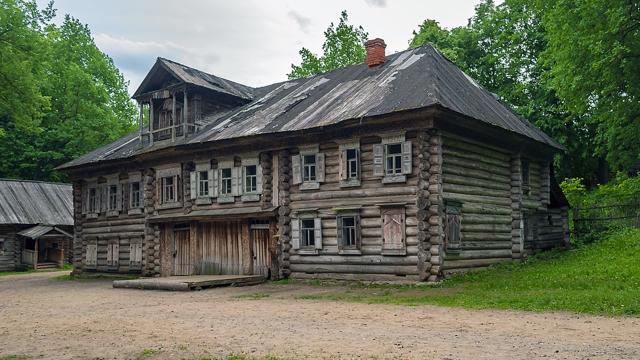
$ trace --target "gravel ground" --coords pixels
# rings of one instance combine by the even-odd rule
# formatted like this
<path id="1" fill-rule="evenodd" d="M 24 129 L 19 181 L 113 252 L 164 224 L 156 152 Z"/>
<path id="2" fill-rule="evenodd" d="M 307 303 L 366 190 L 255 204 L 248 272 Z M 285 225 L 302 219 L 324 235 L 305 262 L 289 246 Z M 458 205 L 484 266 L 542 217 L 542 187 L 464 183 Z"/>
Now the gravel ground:
<path id="1" fill-rule="evenodd" d="M 263 285 L 239 288 L 221 288 L 185 293 L 113 289 L 109 281 L 55 281 L 60 272 L 0 277 L 0 359 L 10 355 L 52 359 L 103 359 L 142 358 L 149 359 L 219 357 L 237 353 L 252 356 L 272 355 L 292 359 L 309 358 L 491 359 L 529 359 L 536 358 L 569 359 L 640 359 L 640 318 L 614 318 L 558 313 L 533 313 L 510 311 L 473 311 L 432 306 L 414 306 L 373 305 L 303 300 L 297 299 L 300 295 L 318 293 L 328 290 L 307 285 Z M 269 295 L 250 297 L 256 293 Z"/>

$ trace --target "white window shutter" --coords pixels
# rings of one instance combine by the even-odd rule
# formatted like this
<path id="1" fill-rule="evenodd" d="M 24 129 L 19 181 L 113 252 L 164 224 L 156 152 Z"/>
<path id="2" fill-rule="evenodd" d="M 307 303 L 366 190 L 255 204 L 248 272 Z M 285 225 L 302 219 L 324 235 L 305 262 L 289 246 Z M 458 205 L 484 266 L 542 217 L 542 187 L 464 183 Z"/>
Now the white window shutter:
<path id="1" fill-rule="evenodd" d="M 402 143 L 402 173 L 405 174 L 411 174 L 412 172 L 412 146 L 410 141 L 406 141 Z"/>
<path id="2" fill-rule="evenodd" d="M 240 168 L 234 166 L 231 170 L 231 175 L 232 173 L 231 179 L 232 195 L 234 196 L 238 196 L 242 194 L 242 182 L 240 178 Z"/>
<path id="3" fill-rule="evenodd" d="M 301 156 L 299 155 L 295 155 L 291 157 L 292 167 L 292 176 L 293 184 L 298 184 L 302 183 L 301 161 Z"/>
<path id="4" fill-rule="evenodd" d="M 293 249 L 300 249 L 300 220 L 298 219 L 292 219 L 290 220 L 291 226 L 291 241 Z"/>
<path id="5" fill-rule="evenodd" d="M 356 153 L 357 165 L 356 164 L 357 170 L 357 179 L 361 179 L 361 165 L 360 152 L 360 148 L 356 149 Z"/>
<path id="6" fill-rule="evenodd" d="M 322 249 L 322 225 L 321 218 L 317 217 L 315 218 L 314 219 L 314 244 L 316 249 Z"/>
<path id="7" fill-rule="evenodd" d="M 217 183 L 217 171 L 213 170 L 214 169 L 209 169 L 208 171 L 209 197 L 217 197 L 217 188 L 218 190 Z"/>
<path id="8" fill-rule="evenodd" d="M 339 176 L 340 180 L 346 180 L 348 177 L 348 173 L 347 154 L 347 150 L 340 150 L 339 153 L 339 162 L 340 166 L 339 171 Z"/>
<path id="9" fill-rule="evenodd" d="M 384 176 L 384 144 L 373 144 L 373 176 Z"/>
<path id="10" fill-rule="evenodd" d="M 316 156 L 316 176 L 317 182 L 321 183 L 325 181 L 325 154 L 323 153 L 317 153 Z"/>
<path id="11" fill-rule="evenodd" d="M 173 175 L 174 188 L 173 186 L 174 194 L 174 202 L 177 202 L 181 200 L 178 197 L 179 193 L 181 193 L 181 191 L 179 191 L 179 184 L 178 180 L 179 180 L 177 175 L 175 175 L 174 177 Z"/>
<path id="12" fill-rule="evenodd" d="M 337 240 L 338 245 L 339 249 L 344 247 L 344 242 L 342 237 L 343 233 L 343 217 L 339 215 L 339 216 L 336 217 Z"/>
<path id="13" fill-rule="evenodd" d="M 263 181 L 262 168 L 261 164 L 258 164 L 256 167 L 256 173 L 257 177 L 256 182 L 256 190 L 257 194 L 262 194 L 263 188 Z"/>
<path id="14" fill-rule="evenodd" d="M 193 170 L 190 174 L 190 198 L 192 199 L 196 199 L 198 194 L 198 172 Z"/>

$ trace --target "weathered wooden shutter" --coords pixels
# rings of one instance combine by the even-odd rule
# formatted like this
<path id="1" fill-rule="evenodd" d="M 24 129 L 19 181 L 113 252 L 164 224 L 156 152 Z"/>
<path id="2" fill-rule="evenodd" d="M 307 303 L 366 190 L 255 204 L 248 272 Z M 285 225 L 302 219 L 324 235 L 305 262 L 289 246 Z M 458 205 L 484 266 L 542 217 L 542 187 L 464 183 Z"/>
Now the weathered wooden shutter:
<path id="1" fill-rule="evenodd" d="M 198 172 L 193 170 L 190 174 L 190 198 L 195 200 L 198 196 Z"/>
<path id="2" fill-rule="evenodd" d="M 344 247 L 343 232 L 343 217 L 341 216 L 337 216 L 336 220 L 337 238 L 338 248 L 340 249 Z"/>
<path id="3" fill-rule="evenodd" d="M 325 181 L 325 154 L 323 153 L 317 153 L 316 156 L 316 176 L 317 182 L 321 183 Z"/>
<path id="4" fill-rule="evenodd" d="M 339 151 L 339 176 L 340 180 L 347 180 L 348 178 L 348 173 L 347 150 L 345 149 Z"/>
<path id="5" fill-rule="evenodd" d="M 256 184 L 256 193 L 258 194 L 262 194 L 263 188 L 263 179 L 262 168 L 261 164 L 258 164 L 256 167 L 256 177 L 257 175 Z"/>
<path id="6" fill-rule="evenodd" d="M 322 249 L 322 227 L 321 218 L 317 217 L 315 218 L 314 219 L 314 244 L 316 249 Z"/>
<path id="7" fill-rule="evenodd" d="M 131 243 L 130 246 L 130 266 L 133 267 L 137 267 L 141 266 L 142 256 L 142 244 L 140 243 Z"/>
<path id="8" fill-rule="evenodd" d="M 111 243 L 107 244 L 107 265 L 109 266 L 113 266 L 113 248 Z"/>
<path id="9" fill-rule="evenodd" d="M 89 266 L 95 266 L 97 263 L 97 245 L 95 244 L 88 244 L 86 247 L 85 263 Z"/>
<path id="10" fill-rule="evenodd" d="M 356 216 L 355 219 L 355 231 L 356 241 L 356 245 L 358 249 L 361 249 L 361 221 L 360 216 Z"/>
<path id="11" fill-rule="evenodd" d="M 459 214 L 446 214 L 445 233 L 445 241 L 447 249 L 452 250 L 459 250 L 461 241 L 461 220 Z"/>
<path id="12" fill-rule="evenodd" d="M 300 249 L 300 219 L 292 219 L 290 220 L 291 226 L 291 240 L 292 248 L 295 249 Z"/>
<path id="13" fill-rule="evenodd" d="M 116 210 L 121 211 L 123 208 L 123 201 L 122 203 L 123 198 L 122 196 L 123 192 L 122 189 L 123 187 L 121 183 L 118 183 L 116 189 Z"/>
<path id="14" fill-rule="evenodd" d="M 384 176 L 384 144 L 373 144 L 373 176 Z"/>
<path id="15" fill-rule="evenodd" d="M 174 192 L 174 202 L 178 202 L 182 199 L 180 198 L 179 198 L 183 192 L 182 190 L 181 192 L 182 185 L 181 187 L 179 181 L 179 177 L 178 175 L 174 175 L 173 177 L 174 187 L 173 186 Z"/>
<path id="16" fill-rule="evenodd" d="M 112 246 L 113 247 L 112 254 L 112 260 L 113 266 L 118 266 L 119 264 L 119 244 L 117 243 L 113 243 Z"/>
<path id="17" fill-rule="evenodd" d="M 402 143 L 402 173 L 405 174 L 411 174 L 412 172 L 412 146 L 410 141 L 406 141 Z"/>
<path id="18" fill-rule="evenodd" d="M 356 165 L 357 171 L 357 179 L 361 179 L 361 163 L 360 154 L 360 150 L 359 148 L 354 151 L 356 151 L 357 167 Z"/>
<path id="19" fill-rule="evenodd" d="M 299 155 L 295 155 L 291 157 L 292 167 L 292 178 L 293 184 L 298 184 L 302 183 L 301 161 L 301 156 Z"/>
<path id="20" fill-rule="evenodd" d="M 235 196 L 240 196 L 242 193 L 242 182 L 240 176 L 240 172 L 241 174 L 240 168 L 236 167 L 232 167 L 234 168 L 231 168 L 231 179 L 232 195 Z"/>
<path id="21" fill-rule="evenodd" d="M 108 209 L 108 204 L 109 200 L 108 195 L 108 186 L 104 185 L 103 184 L 100 188 L 100 203 L 101 211 L 99 212 L 106 212 Z"/>
<path id="22" fill-rule="evenodd" d="M 89 189 L 88 187 L 83 190 L 82 193 L 83 193 L 82 210 L 82 214 L 86 214 L 88 212 L 89 204 Z"/>
<path id="23" fill-rule="evenodd" d="M 217 197 L 218 195 L 218 176 L 219 170 L 215 170 L 211 169 L 213 170 L 209 170 L 209 191 L 210 197 Z"/>
<path id="24" fill-rule="evenodd" d="M 404 209 L 388 209 L 383 211 L 383 250 L 399 250 L 404 249 L 404 238 L 405 234 L 404 217 Z"/>

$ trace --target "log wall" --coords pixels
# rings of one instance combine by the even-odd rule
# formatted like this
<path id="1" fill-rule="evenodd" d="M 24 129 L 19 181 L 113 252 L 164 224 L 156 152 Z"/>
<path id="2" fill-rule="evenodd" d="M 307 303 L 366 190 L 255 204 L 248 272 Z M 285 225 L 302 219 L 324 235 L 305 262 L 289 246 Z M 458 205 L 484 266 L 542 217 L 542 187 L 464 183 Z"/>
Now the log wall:
<path id="1" fill-rule="evenodd" d="M 0 225 L 0 239 L 4 239 L 4 251 L 0 252 L 0 271 L 15 271 L 17 266 L 20 264 L 21 254 L 21 249 L 20 242 L 17 238 L 16 233 L 23 229 L 19 227 L 10 225 Z"/>
<path id="2" fill-rule="evenodd" d="M 289 268 L 293 277 L 319 276 L 321 274 L 346 275 L 364 278 L 372 275 L 383 274 L 417 278 L 418 272 L 418 238 L 416 197 L 419 171 L 417 137 L 416 132 L 408 132 L 405 139 L 412 141 L 413 160 L 412 173 L 408 175 L 405 183 L 383 184 L 381 177 L 373 177 L 373 145 L 382 142 L 379 136 L 360 136 L 361 185 L 354 187 L 341 187 L 339 176 L 339 145 L 331 140 L 319 143 L 319 151 L 325 155 L 325 180 L 317 190 L 301 190 L 298 185 L 290 186 L 290 208 L 292 212 L 305 209 L 314 208 L 322 223 L 322 247 L 315 255 L 303 255 L 286 244 L 283 251 L 288 252 Z M 382 256 L 382 229 L 381 208 L 382 204 L 399 204 L 405 208 L 405 227 L 406 255 Z M 362 206 L 359 210 L 361 229 L 361 255 L 339 255 L 337 232 L 336 208 L 354 206 Z M 281 193 L 288 184 L 281 183 Z M 292 149 L 291 155 L 297 154 L 297 149 Z M 283 228 L 289 231 L 290 225 Z"/>
<path id="3" fill-rule="evenodd" d="M 462 203 L 461 214 L 461 248 L 459 253 L 446 253 L 443 268 L 446 275 L 463 269 L 487 266 L 498 262 L 511 260 L 513 244 L 512 229 L 516 209 L 512 209 L 512 167 L 517 167 L 516 163 L 512 164 L 511 155 L 508 151 L 446 133 L 443 137 L 443 196 L 445 200 L 454 200 Z"/>

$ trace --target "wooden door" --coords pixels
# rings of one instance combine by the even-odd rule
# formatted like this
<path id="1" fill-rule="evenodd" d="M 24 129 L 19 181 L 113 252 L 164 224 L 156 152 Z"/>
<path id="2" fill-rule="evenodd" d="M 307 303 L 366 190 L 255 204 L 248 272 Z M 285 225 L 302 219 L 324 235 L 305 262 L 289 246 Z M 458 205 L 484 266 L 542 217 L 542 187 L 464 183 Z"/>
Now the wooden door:
<path id="1" fill-rule="evenodd" d="M 257 228 L 253 227 L 250 231 L 251 236 L 252 256 L 252 262 L 253 274 L 258 275 L 269 276 L 269 270 L 271 266 L 270 232 L 269 228 Z"/>
<path id="2" fill-rule="evenodd" d="M 201 274 L 247 274 L 249 253 L 248 232 L 247 223 L 242 221 L 228 221 L 226 222 L 205 222 L 198 225 L 198 240 L 201 244 L 201 250 L 199 256 L 198 272 Z"/>
<path id="3" fill-rule="evenodd" d="M 173 232 L 174 244 L 174 250 L 173 254 L 174 264 L 173 275 L 191 275 L 192 271 L 192 266 L 190 256 L 190 228 L 176 227 Z"/>
<path id="4" fill-rule="evenodd" d="M 402 255 L 405 253 L 405 237 L 404 208 L 388 208 L 382 210 L 383 236 L 383 253 Z"/>

